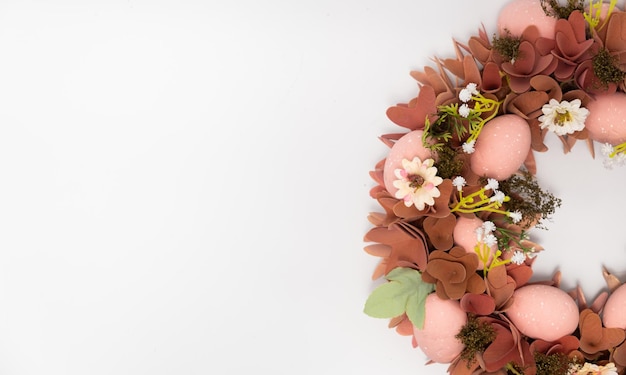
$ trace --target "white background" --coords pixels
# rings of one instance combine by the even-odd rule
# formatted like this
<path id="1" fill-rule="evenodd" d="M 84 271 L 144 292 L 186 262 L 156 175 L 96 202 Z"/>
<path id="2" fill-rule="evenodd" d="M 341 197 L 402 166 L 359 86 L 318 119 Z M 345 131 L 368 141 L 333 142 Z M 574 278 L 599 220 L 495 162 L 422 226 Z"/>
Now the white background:
<path id="1" fill-rule="evenodd" d="M 418 88 L 408 72 L 430 64 L 430 56 L 453 56 L 452 37 L 464 41 L 484 23 L 491 35 L 502 1 L 372 1 L 354 0 L 252 1 L 86 1 L 2 1 L 0 13 L 0 374 L 413 374 L 442 374 L 446 366 L 424 366 L 426 358 L 405 338 L 386 328 L 387 322 L 363 315 L 363 303 L 377 283 L 369 278 L 378 260 L 364 253 L 362 237 L 369 228 L 367 213 L 378 208 L 367 194 L 373 183 L 367 174 L 387 149 L 376 137 L 397 130 L 385 116 L 386 107 L 414 98 Z M 570 288 L 587 279 L 591 297 L 602 287 L 600 268 L 605 260 L 617 272 L 624 271 L 625 234 L 619 222 L 623 212 L 624 169 L 607 173 L 580 145 L 564 159 L 556 142 L 548 158 L 538 160 L 545 185 L 563 198 L 575 191 L 575 198 L 565 202 L 549 231 L 537 234 L 548 250 L 537 271 L 547 278 L 560 267 Z"/>

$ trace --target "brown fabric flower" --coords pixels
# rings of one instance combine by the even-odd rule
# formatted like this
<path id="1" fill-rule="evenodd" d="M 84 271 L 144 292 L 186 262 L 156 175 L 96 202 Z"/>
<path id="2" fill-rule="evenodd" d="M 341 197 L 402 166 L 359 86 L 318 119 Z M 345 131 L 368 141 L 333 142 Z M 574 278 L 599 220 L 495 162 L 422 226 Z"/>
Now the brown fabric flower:
<path id="1" fill-rule="evenodd" d="M 533 341 L 530 345 L 530 350 L 532 353 L 537 352 L 548 355 L 557 354 L 562 354 L 567 356 L 570 358 L 575 358 L 581 362 L 585 362 L 582 353 L 578 350 L 580 343 L 579 339 L 572 335 L 567 335 L 554 342 L 549 342 L 539 339 Z"/>
<path id="2" fill-rule="evenodd" d="M 423 129 L 427 116 L 432 121 L 437 112 L 437 109 L 435 92 L 434 87 L 427 85 L 421 87 L 418 96 L 410 101 L 408 104 L 398 104 L 387 109 L 387 117 L 393 122 L 400 126 L 413 130 Z"/>
<path id="3" fill-rule="evenodd" d="M 555 47 L 552 53 L 557 59 L 557 66 L 554 72 L 555 77 L 561 81 L 566 81 L 572 78 L 577 67 L 582 62 L 591 59 L 594 53 L 591 48 L 596 42 L 592 39 L 587 39 L 586 30 L 586 21 L 580 11 L 575 11 L 570 14 L 568 19 L 560 19 L 556 22 L 555 31 Z"/>
<path id="4" fill-rule="evenodd" d="M 515 61 L 502 63 L 501 68 L 509 76 L 509 83 L 511 90 L 517 93 L 522 93 L 530 90 L 530 79 L 535 76 L 540 75 L 549 75 L 553 73 L 557 65 L 557 60 L 551 52 L 554 48 L 554 41 L 542 38 L 537 27 L 533 25 L 526 28 L 521 37 L 521 41 L 519 47 L 519 56 Z"/>
<path id="5" fill-rule="evenodd" d="M 485 289 L 485 285 L 482 278 L 476 272 L 478 265 L 478 258 L 476 254 L 472 253 L 467 253 L 462 247 L 454 247 L 448 252 L 437 250 L 432 252 L 425 270 L 422 275 L 422 280 L 425 282 L 436 284 L 436 292 L 439 297 L 443 299 L 450 299 L 459 300 L 466 292 L 473 293 L 482 293 Z"/>
<path id="6" fill-rule="evenodd" d="M 603 327 L 599 315 L 590 309 L 581 310 L 579 321 L 580 339 L 580 347 L 581 351 L 586 358 L 590 360 L 598 358 L 603 351 L 614 348 L 622 343 L 626 337 L 624 330 L 619 328 L 607 328 Z"/>
<path id="7" fill-rule="evenodd" d="M 486 282 L 487 286 L 487 293 L 494 298 L 494 301 L 496 306 L 496 310 L 501 311 L 505 311 L 512 303 L 512 297 L 516 287 L 515 279 L 507 275 L 506 267 L 504 265 L 500 265 L 491 269 L 487 274 Z"/>
<path id="8" fill-rule="evenodd" d="M 536 375 L 537 370 L 532 352 L 528 343 L 510 322 L 490 317 L 479 317 L 478 319 L 491 325 L 496 333 L 496 337 L 492 343 L 488 346 L 482 354 L 478 353 L 475 357 L 475 361 L 470 364 L 464 359 L 459 358 L 451 363 L 448 372 L 453 375 L 501 374 L 508 374 L 504 367 L 510 363 L 514 363 L 523 369 L 525 375 Z"/>
<path id="9" fill-rule="evenodd" d="M 626 369 L 626 342 L 625 342 L 620 345 L 612 352 L 611 353 L 610 357 L 610 361 L 614 363 L 618 369 L 619 373 L 623 374 L 624 369 Z"/>
<path id="10" fill-rule="evenodd" d="M 425 237 L 422 231 L 407 223 L 402 222 L 398 222 L 386 227 L 375 227 L 368 231 L 364 238 L 364 241 L 371 242 L 377 242 L 378 244 L 366 246 L 365 251 L 372 255 L 383 258 L 373 274 L 373 279 L 376 279 L 387 274 L 396 267 L 407 267 L 422 270 L 426 267 L 428 256 L 428 249 Z"/>

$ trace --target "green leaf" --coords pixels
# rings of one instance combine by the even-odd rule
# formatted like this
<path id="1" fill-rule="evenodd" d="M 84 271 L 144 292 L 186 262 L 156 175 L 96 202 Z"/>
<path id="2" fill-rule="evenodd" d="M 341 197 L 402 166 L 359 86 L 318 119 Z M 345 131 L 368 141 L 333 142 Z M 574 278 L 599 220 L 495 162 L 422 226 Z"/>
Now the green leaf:
<path id="1" fill-rule="evenodd" d="M 419 271 L 409 268 L 404 268 L 398 267 L 389 272 L 386 277 L 390 282 L 381 285 L 374 290 L 366 301 L 364 311 L 367 315 L 378 318 L 391 318 L 399 316 L 406 313 L 412 324 L 419 328 L 423 327 L 425 311 L 425 298 L 435 289 L 433 284 L 423 282 Z"/>

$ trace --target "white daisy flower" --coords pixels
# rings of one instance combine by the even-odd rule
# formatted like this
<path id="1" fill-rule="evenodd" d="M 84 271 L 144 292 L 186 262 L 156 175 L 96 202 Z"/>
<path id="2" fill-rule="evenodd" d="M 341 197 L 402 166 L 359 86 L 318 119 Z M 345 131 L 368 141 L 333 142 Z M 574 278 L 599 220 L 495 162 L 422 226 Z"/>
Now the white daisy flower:
<path id="1" fill-rule="evenodd" d="M 397 178 L 392 185 L 398 189 L 395 194 L 395 197 L 404 201 L 405 206 L 409 207 L 413 204 L 419 210 L 423 210 L 427 204 L 430 206 L 434 205 L 434 198 L 438 198 L 441 194 L 437 186 L 444 182 L 442 178 L 436 175 L 437 168 L 433 167 L 434 159 L 427 159 L 422 162 L 417 156 L 411 161 L 404 159 L 402 161 L 402 168 L 395 169 L 394 173 Z"/>
<path id="2" fill-rule="evenodd" d="M 557 100 L 551 99 L 548 104 L 545 104 L 542 108 L 543 115 L 538 118 L 541 129 L 547 128 L 558 135 L 564 135 L 573 133 L 584 129 L 584 123 L 589 113 L 587 109 L 583 107 L 580 107 L 581 103 L 579 99 L 572 100 L 571 102 L 565 101 L 558 102 Z"/>

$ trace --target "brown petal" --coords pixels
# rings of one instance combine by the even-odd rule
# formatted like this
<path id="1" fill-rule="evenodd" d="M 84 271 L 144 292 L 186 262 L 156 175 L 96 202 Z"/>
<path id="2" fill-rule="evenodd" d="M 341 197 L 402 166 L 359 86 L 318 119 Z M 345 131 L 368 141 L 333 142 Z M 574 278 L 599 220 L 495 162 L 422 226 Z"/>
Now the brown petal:
<path id="1" fill-rule="evenodd" d="M 482 76 L 482 90 L 487 93 L 494 93 L 501 89 L 502 85 L 502 79 L 498 65 L 492 62 L 487 62 L 483 69 Z"/>
<path id="2" fill-rule="evenodd" d="M 422 86 L 416 99 L 409 105 L 400 104 L 389 108 L 386 113 L 388 118 L 393 122 L 400 126 L 413 130 L 420 129 L 424 126 L 426 117 L 435 114 L 437 111 L 435 103 L 435 91 L 433 87 L 429 86 Z"/>
<path id="3" fill-rule="evenodd" d="M 452 235 L 456 221 L 456 216 L 451 214 L 443 218 L 431 217 L 426 218 L 423 223 L 424 230 L 434 247 L 439 250 L 449 250 L 454 244 Z"/>
<path id="4" fill-rule="evenodd" d="M 466 270 L 461 263 L 454 262 L 440 259 L 431 259 L 427 266 L 427 272 L 434 277 L 439 280 L 441 280 L 445 283 L 450 283 L 457 284 L 463 282 L 466 278 L 467 275 Z"/>
<path id="5" fill-rule="evenodd" d="M 467 293 L 460 299 L 460 305 L 463 310 L 469 313 L 486 316 L 494 312 L 496 307 L 493 298 L 489 296 L 484 294 Z"/>
<path id="6" fill-rule="evenodd" d="M 492 324 L 493 327 L 496 332 L 496 337 L 492 343 L 486 348 L 483 354 L 483 359 L 485 363 L 486 370 L 491 372 L 496 371 L 504 367 L 508 363 L 515 360 L 519 357 L 517 350 L 517 345 L 510 331 L 506 328 L 498 324 Z"/>
<path id="7" fill-rule="evenodd" d="M 611 16 L 608 22 L 607 27 L 606 35 L 604 45 L 609 51 L 623 51 L 626 44 L 626 13 L 622 12 L 614 12 Z"/>

